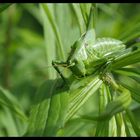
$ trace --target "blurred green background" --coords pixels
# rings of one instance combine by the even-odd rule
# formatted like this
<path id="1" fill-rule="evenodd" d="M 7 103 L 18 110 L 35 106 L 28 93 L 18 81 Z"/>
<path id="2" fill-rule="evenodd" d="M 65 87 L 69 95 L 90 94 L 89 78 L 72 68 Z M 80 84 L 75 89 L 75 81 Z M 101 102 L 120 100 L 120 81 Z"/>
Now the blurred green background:
<path id="1" fill-rule="evenodd" d="M 4 11 L 0 13 L 0 85 L 5 88 L 10 90 L 13 95 L 17 98 L 26 114 L 29 115 L 29 111 L 32 104 L 33 99 L 38 88 L 44 80 L 51 79 L 56 79 L 56 74 L 55 70 L 51 66 L 51 61 L 54 59 L 60 59 L 59 55 L 56 55 L 58 51 L 56 46 L 58 45 L 55 40 L 55 35 L 52 30 L 50 24 L 47 19 L 43 18 L 43 14 L 38 4 L 12 4 L 9 8 Z M 119 3 L 101 4 L 97 3 L 98 10 L 98 14 L 96 24 L 96 33 L 97 37 L 110 37 L 121 38 L 126 31 L 132 29 L 140 20 L 140 4 L 121 4 Z M 59 30 L 62 39 L 62 43 L 64 47 L 66 57 L 69 55 L 70 47 L 80 36 L 80 31 L 78 26 L 78 22 L 75 14 L 73 11 L 72 4 L 48 4 L 52 13 L 54 13 L 54 18 Z M 8 115 L 4 114 L 6 111 L 3 112 L 3 108 L 4 107 L 0 106 L 0 113 L 5 115 L 1 116 L 1 122 L 5 123 L 0 126 L 0 135 L 14 135 L 18 132 L 11 132 L 11 128 L 9 128 L 9 131 L 5 130 Z M 93 100 L 91 99 L 83 109 L 88 111 L 86 112 L 90 112 Z M 21 129 L 18 129 L 19 133 L 22 134 Z M 12 123 L 11 126 L 16 127 Z M 9 118 L 9 122 L 13 123 L 12 122 Z M 48 59 L 48 54 L 50 56 Z M 26 129 L 26 123 L 25 126 Z"/>

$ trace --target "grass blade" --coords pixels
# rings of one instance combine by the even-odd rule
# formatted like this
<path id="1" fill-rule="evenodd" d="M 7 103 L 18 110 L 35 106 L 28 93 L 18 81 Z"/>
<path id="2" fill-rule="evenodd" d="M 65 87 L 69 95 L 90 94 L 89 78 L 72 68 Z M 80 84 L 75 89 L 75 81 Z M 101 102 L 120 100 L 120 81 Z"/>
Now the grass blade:
<path id="1" fill-rule="evenodd" d="M 71 7 L 73 12 L 74 12 L 77 19 L 78 25 L 79 25 L 80 33 L 81 34 L 83 34 L 86 30 L 86 24 L 84 22 L 84 18 L 83 20 L 82 14 L 80 9 L 79 4 L 72 4 Z"/>
<path id="2" fill-rule="evenodd" d="M 98 89 L 102 83 L 102 82 L 99 78 L 98 76 L 94 75 L 90 76 L 89 77 L 84 79 L 80 81 L 78 80 L 79 81 L 74 81 L 73 85 L 71 86 L 70 95 L 70 101 L 69 110 L 67 114 L 66 120 L 69 120 L 78 110 L 88 99 L 91 96 L 95 93 Z"/>
<path id="3" fill-rule="evenodd" d="M 117 129 L 117 134 L 118 138 L 120 136 L 126 136 L 125 125 L 123 120 L 123 116 L 122 115 L 124 114 L 120 113 L 118 114 L 116 114 L 115 117 Z"/>
<path id="4" fill-rule="evenodd" d="M 125 27 L 125 32 L 124 30 L 119 37 L 119 39 L 123 41 L 125 43 L 129 42 L 133 40 L 138 37 L 139 37 L 140 32 L 139 28 L 140 30 L 140 25 L 139 21 L 135 22 L 132 24 L 131 22 L 128 27 Z M 130 28 L 130 26 L 132 27 L 134 28 Z M 129 30 L 126 31 L 127 28 Z"/>
<path id="5" fill-rule="evenodd" d="M 48 66 L 51 66 L 52 65 L 52 61 L 55 57 L 56 53 L 55 53 L 56 51 L 55 46 L 56 48 L 55 44 L 56 46 L 54 39 L 55 41 L 55 36 L 51 25 L 50 22 L 49 22 L 45 12 L 42 7 L 41 5 L 40 7 L 40 11 L 42 12 L 40 12 L 42 16 L 42 20 L 43 24 L 44 32 L 45 45 L 43 46 L 45 46 L 46 62 Z M 48 69 L 50 68 L 46 69 L 46 72 L 48 79 L 55 79 L 56 77 L 56 71 L 55 73 L 54 69 Z"/>
<path id="6" fill-rule="evenodd" d="M 58 52 L 59 50 L 58 54 L 59 58 L 62 58 L 60 59 L 65 60 L 65 54 L 63 48 L 64 48 L 62 42 L 61 35 L 59 34 L 59 30 L 53 17 L 50 10 L 49 9 L 48 4 L 40 4 L 42 8 L 46 14 L 50 23 L 51 23 L 52 28 L 56 36 L 56 37 L 58 44 Z"/>
<path id="7" fill-rule="evenodd" d="M 129 91 L 130 90 L 128 90 L 123 87 L 121 87 L 121 92 L 122 92 L 120 96 L 118 96 L 115 100 L 110 102 L 106 107 L 106 111 L 102 113 L 104 114 L 101 115 L 108 117 L 109 118 L 116 114 L 117 113 L 124 111 L 129 106 L 131 102 L 131 95 Z"/>
<path id="8" fill-rule="evenodd" d="M 96 4 L 92 3 L 91 6 L 88 20 L 87 26 L 87 30 L 89 30 L 95 28 L 96 23 L 97 13 Z"/>
<path id="9" fill-rule="evenodd" d="M 22 110 L 21 106 L 20 105 L 20 104 L 12 94 L 13 93 L 11 93 L 7 90 L 6 90 L 1 87 L 0 88 L 0 104 L 3 105 L 7 106 L 10 110 L 14 111 L 14 113 L 16 113 L 19 117 L 20 119 L 27 120 L 27 118 L 23 111 Z"/>
<path id="10" fill-rule="evenodd" d="M 106 106 L 105 110 L 98 116 L 82 116 L 83 119 L 86 119 L 94 121 L 104 121 L 109 120 L 112 116 L 117 114 L 118 113 L 123 111 L 128 108 L 131 102 L 131 95 L 129 91 L 130 90 L 128 90 L 123 87 L 121 87 L 122 92 L 120 96 L 117 97 L 113 100 L 109 102 Z"/>
<path id="11" fill-rule="evenodd" d="M 106 106 L 108 103 L 110 99 L 108 97 L 109 93 L 110 95 L 108 88 L 105 84 L 102 84 L 101 88 L 100 88 L 99 103 L 99 115 L 103 114 L 101 113 L 105 111 Z M 95 136 L 108 136 L 109 134 L 109 121 L 107 120 L 100 122 L 98 120 L 97 125 Z M 105 127 L 102 127 L 103 126 Z"/>
<path id="12" fill-rule="evenodd" d="M 140 74 L 139 69 L 135 68 L 123 68 L 113 71 L 118 74 L 125 75 L 123 76 L 135 77 L 140 78 Z"/>
<path id="13" fill-rule="evenodd" d="M 125 116 L 123 114 L 123 119 L 125 127 L 126 136 L 129 136 L 130 138 L 131 135 L 128 124 L 127 123 Z"/>
<path id="14" fill-rule="evenodd" d="M 112 71 L 114 68 L 114 70 L 122 67 L 130 65 L 135 63 L 140 62 L 140 50 L 136 51 L 135 51 L 129 54 L 119 58 L 113 61 L 113 62 L 110 68 L 111 68 Z"/>
<path id="15" fill-rule="evenodd" d="M 136 121 L 134 120 L 136 120 L 133 114 L 130 110 L 127 110 L 126 112 L 129 119 L 135 132 L 137 136 L 140 136 L 140 127 L 138 126 Z"/>
<path id="16" fill-rule="evenodd" d="M 0 6 L 0 12 L 4 11 L 5 10 L 14 3 L 4 3 L 6 4 L 1 3 Z"/>
<path id="17" fill-rule="evenodd" d="M 131 93 L 132 98 L 136 101 L 140 103 L 140 92 L 139 94 L 140 88 L 140 84 L 136 82 L 136 81 L 131 78 L 121 75 L 119 78 L 118 82 L 130 91 Z"/>

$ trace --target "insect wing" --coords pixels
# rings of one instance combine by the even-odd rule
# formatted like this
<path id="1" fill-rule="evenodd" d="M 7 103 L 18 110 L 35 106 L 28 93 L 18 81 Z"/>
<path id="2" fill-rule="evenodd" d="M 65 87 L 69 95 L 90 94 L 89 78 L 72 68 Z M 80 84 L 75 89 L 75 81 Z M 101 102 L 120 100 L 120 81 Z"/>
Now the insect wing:
<path id="1" fill-rule="evenodd" d="M 99 56 L 100 57 L 105 57 L 113 55 L 114 56 L 117 52 L 121 52 L 121 51 L 125 50 L 125 46 L 122 41 L 111 38 L 98 38 L 93 46 L 93 48 Z"/>

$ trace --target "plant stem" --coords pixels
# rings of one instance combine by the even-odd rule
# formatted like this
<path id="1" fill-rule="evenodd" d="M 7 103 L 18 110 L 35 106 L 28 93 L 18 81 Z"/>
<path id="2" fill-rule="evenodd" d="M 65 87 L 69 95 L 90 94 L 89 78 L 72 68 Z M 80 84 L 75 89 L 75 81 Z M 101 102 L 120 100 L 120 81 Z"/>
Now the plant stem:
<path id="1" fill-rule="evenodd" d="M 90 10 L 89 19 L 88 20 L 87 27 L 87 31 L 91 29 L 95 28 L 96 16 L 97 12 L 96 14 L 96 4 L 92 3 Z"/>
<path id="2" fill-rule="evenodd" d="M 65 56 L 64 49 L 61 36 L 58 28 L 56 22 L 55 24 L 55 20 L 54 20 L 52 15 L 49 9 L 48 4 L 41 4 L 42 7 L 46 14 L 47 14 L 49 22 L 50 22 L 53 30 L 56 36 L 56 39 L 58 43 L 58 48 L 59 52 L 58 53 L 59 57 L 63 60 L 65 60 Z"/>

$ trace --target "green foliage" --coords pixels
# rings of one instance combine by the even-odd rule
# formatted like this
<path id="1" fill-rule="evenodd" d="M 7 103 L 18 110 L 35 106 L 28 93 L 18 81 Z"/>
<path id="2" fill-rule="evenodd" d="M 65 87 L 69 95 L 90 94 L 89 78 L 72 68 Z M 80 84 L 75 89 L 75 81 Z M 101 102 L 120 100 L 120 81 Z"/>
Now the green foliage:
<path id="1" fill-rule="evenodd" d="M 4 3 L 6 4 L 1 4 L 0 7 L 0 12 L 1 12 L 8 8 L 11 4 L 9 3 Z"/>
<path id="2" fill-rule="evenodd" d="M 25 115 L 22 111 L 21 106 L 20 108 L 20 104 L 14 96 L 13 97 L 11 93 L 10 93 L 6 90 L 4 90 L 1 86 L 0 88 L 0 102 L 1 104 L 6 106 L 16 113 L 20 118 L 26 120 L 27 119 Z"/>
<path id="3" fill-rule="evenodd" d="M 0 27 L 1 25 L 0 40 L 0 77 L 0 136 L 140 136 L 140 122 L 139 118 L 140 100 L 140 74 L 139 70 L 140 66 L 140 43 L 139 39 L 140 33 L 140 27 L 139 4 L 97 4 L 44 4 L 14 4 L 11 6 L 8 4 L 0 4 Z M 111 37 L 120 40 L 126 45 L 126 49 L 118 54 L 113 55 L 113 59 L 107 59 L 106 67 L 99 67 L 96 72 L 87 76 L 81 78 L 77 78 L 67 68 L 60 66 L 60 72 L 66 77 L 65 82 L 61 79 L 59 75 L 52 66 L 52 60 L 66 61 L 70 54 L 71 47 L 88 29 L 95 29 L 96 38 Z M 101 58 L 96 64 L 102 65 Z"/>
<path id="4" fill-rule="evenodd" d="M 29 119 L 29 127 L 27 132 L 29 136 L 35 135 L 36 136 L 55 136 L 57 132 L 57 130 L 64 126 L 64 120 L 66 115 L 68 102 L 69 97 L 68 92 L 66 88 L 60 89 L 60 87 L 62 83 L 63 82 L 59 80 L 53 81 L 55 80 L 48 80 L 40 87 L 38 93 L 37 93 L 35 101 L 31 110 L 31 115 Z M 56 108 L 58 109 L 55 109 Z"/>

